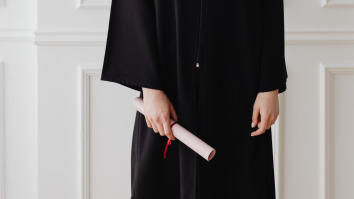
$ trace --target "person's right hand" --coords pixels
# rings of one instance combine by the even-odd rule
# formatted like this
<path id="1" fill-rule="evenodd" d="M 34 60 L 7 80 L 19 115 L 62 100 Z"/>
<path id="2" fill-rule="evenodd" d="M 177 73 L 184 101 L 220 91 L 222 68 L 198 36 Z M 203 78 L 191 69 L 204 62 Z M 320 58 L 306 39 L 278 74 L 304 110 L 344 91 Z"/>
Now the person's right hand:
<path id="1" fill-rule="evenodd" d="M 162 136 L 166 136 L 172 140 L 176 140 L 172 132 L 170 125 L 170 116 L 177 122 L 177 115 L 173 106 L 168 98 L 163 91 L 155 89 L 143 88 L 143 95 L 144 113 L 146 122 L 148 127 L 153 129 L 154 133 L 158 133 Z"/>

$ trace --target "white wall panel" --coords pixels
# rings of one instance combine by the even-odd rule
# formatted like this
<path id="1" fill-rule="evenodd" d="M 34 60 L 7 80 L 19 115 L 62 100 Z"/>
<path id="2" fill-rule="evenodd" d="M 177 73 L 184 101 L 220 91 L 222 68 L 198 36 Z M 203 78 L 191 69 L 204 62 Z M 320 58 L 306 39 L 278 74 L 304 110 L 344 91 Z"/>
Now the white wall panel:
<path id="1" fill-rule="evenodd" d="M 81 100 L 80 79 L 78 73 L 78 64 L 83 62 L 97 62 L 102 55 L 102 50 L 94 47 L 86 46 L 81 47 L 77 46 L 38 46 L 38 111 L 39 169 L 39 199 L 45 199 L 49 198 L 54 199 L 77 199 L 81 197 L 82 191 L 82 184 L 81 141 Z"/>
<path id="2" fill-rule="evenodd" d="M 135 111 L 132 105 L 132 100 L 138 96 L 138 92 L 131 91 L 120 85 L 100 81 L 100 73 L 99 64 L 85 64 L 80 66 L 82 102 L 82 112 L 83 154 L 83 199 L 99 199 L 130 198 L 130 154 L 131 144 L 135 115 Z M 119 95 L 124 92 L 128 95 Z"/>
<path id="3" fill-rule="evenodd" d="M 0 127 L 3 131 L 6 143 L 0 147 L 5 147 L 4 163 L 3 167 L 6 171 L 5 176 L 1 181 L 6 184 L 5 195 L 5 199 L 17 199 L 21 198 L 32 199 L 36 199 L 37 187 L 36 131 L 36 129 L 35 77 L 35 50 L 33 44 L 28 40 L 24 40 L 15 36 L 3 38 L 4 34 L 0 34 L 0 59 L 5 61 L 3 73 L 3 85 L 2 94 L 4 106 L 4 120 Z"/>
<path id="4" fill-rule="evenodd" d="M 97 30 L 97 29 L 106 31 L 109 17 L 109 6 L 107 6 L 108 1 L 102 0 L 102 3 L 96 0 L 92 0 L 84 1 L 80 2 L 79 0 L 63 0 L 59 1 L 55 0 L 38 0 L 38 32 L 46 32 L 52 30 L 58 30 L 82 29 L 90 31 L 91 30 Z M 77 9 L 80 8 L 90 8 L 101 8 L 103 9 Z"/>
<path id="5" fill-rule="evenodd" d="M 0 29 L 32 29 L 35 27 L 36 9 L 36 0 L 0 0 Z"/>
<path id="6" fill-rule="evenodd" d="M 321 109 L 319 103 L 322 99 L 320 80 L 322 76 L 319 72 L 319 67 L 320 63 L 325 63 L 331 66 L 351 66 L 354 62 L 354 45 L 351 43 L 338 42 L 340 43 L 324 41 L 325 42 L 294 43 L 286 46 L 286 55 L 289 75 L 288 84 L 288 90 L 284 95 L 284 105 L 283 109 L 284 113 L 283 120 L 282 147 L 281 151 L 284 155 L 281 156 L 281 182 L 280 199 L 291 199 L 306 198 L 323 199 L 322 177 L 323 166 L 321 154 L 322 143 L 321 139 L 322 117 Z M 345 105 L 354 105 L 348 101 Z M 345 156 L 341 156 L 341 160 L 345 160 Z"/>
<path id="7" fill-rule="evenodd" d="M 352 125 L 353 121 L 353 115 L 354 107 L 353 103 L 354 99 L 354 65 L 338 66 L 331 66 L 321 65 L 321 77 L 320 82 L 321 90 L 320 116 L 321 114 L 320 144 L 321 166 L 320 173 L 321 199 L 337 199 L 354 198 L 354 191 L 352 188 L 354 184 L 354 174 L 353 170 L 354 166 L 354 158 L 351 153 L 354 149 L 352 142 L 354 138 Z"/>
<path id="8" fill-rule="evenodd" d="M 125 187 L 129 185 L 126 178 L 115 178 L 127 173 L 126 169 L 118 170 L 111 169 L 113 165 L 117 168 L 129 166 L 129 162 L 123 163 L 118 161 L 114 156 L 120 154 L 117 148 L 121 141 L 126 144 L 121 146 L 125 149 L 130 142 L 129 138 L 131 131 L 119 133 L 120 129 L 131 128 L 131 120 L 123 124 L 118 122 L 129 114 L 120 102 L 124 99 L 129 102 L 127 94 L 129 89 L 120 90 L 113 84 L 99 81 L 97 77 L 103 54 L 102 46 L 78 45 L 67 46 L 63 45 L 41 45 L 37 47 L 39 51 L 38 66 L 38 100 L 39 106 L 38 111 L 39 125 L 38 129 L 39 139 L 39 198 L 49 198 L 54 199 L 58 198 L 74 199 L 91 197 L 92 198 L 104 198 L 111 193 L 115 196 L 120 193 L 120 183 L 124 182 Z M 84 134 L 93 138 L 90 142 L 83 145 Z M 103 115 L 95 116 L 102 110 L 108 110 L 110 115 Z M 102 145 L 100 141 L 115 142 L 116 145 Z M 106 125 L 105 120 L 111 117 L 113 126 Z M 82 84 L 82 78 L 90 78 L 86 84 Z M 121 158 L 125 159 L 129 152 L 125 150 Z M 85 188 L 92 195 L 84 195 L 88 192 L 83 190 L 86 186 L 92 189 Z M 89 107 L 86 106 L 84 100 L 89 100 Z M 104 147 L 113 147 L 114 150 L 108 150 Z M 89 73 L 91 69 L 95 70 L 94 74 Z M 83 95 L 84 90 L 90 95 Z M 130 190 L 124 190 L 125 195 Z M 89 148 L 82 151 L 82 147 Z M 82 163 L 90 160 L 88 164 Z M 59 120 L 62 125 L 57 125 Z M 83 63 L 95 63 L 93 64 L 81 64 Z M 84 129 L 82 125 L 89 127 Z M 114 109 L 115 101 L 117 108 Z M 88 155 L 82 154 L 87 151 Z M 85 105 L 85 110 L 81 107 Z"/>
<path id="9" fill-rule="evenodd" d="M 0 199 L 36 199 L 37 195 L 37 170 L 36 147 L 36 134 L 35 130 L 36 126 L 35 79 L 35 49 L 33 43 L 33 33 L 36 23 L 36 0 L 0 0 L 0 60 L 7 64 L 0 64 L 0 148 Z"/>
<path id="10" fill-rule="evenodd" d="M 349 5 L 351 5 L 353 1 L 352 0 L 348 0 L 348 5 L 341 6 L 344 7 L 339 9 L 335 8 L 326 8 L 322 7 L 324 1 L 320 0 L 285 0 L 285 25 L 287 30 L 331 30 L 335 31 L 350 30 L 354 30 L 354 26 L 353 21 L 354 16 L 353 7 Z M 345 0 L 330 0 L 330 2 L 339 4 Z"/>

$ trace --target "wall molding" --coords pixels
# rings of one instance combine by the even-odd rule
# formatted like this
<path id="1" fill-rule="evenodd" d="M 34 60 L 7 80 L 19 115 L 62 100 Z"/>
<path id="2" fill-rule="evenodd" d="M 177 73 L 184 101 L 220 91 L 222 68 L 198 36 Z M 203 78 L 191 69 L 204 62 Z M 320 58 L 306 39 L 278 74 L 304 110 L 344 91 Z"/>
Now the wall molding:
<path id="1" fill-rule="evenodd" d="M 92 199 L 91 194 L 91 185 L 92 187 L 91 181 L 92 177 L 91 176 L 91 131 L 90 127 L 91 119 L 90 111 L 91 99 L 91 86 L 92 78 L 100 75 L 101 71 L 99 67 L 96 67 L 102 65 L 98 63 L 96 64 L 89 63 L 91 64 L 83 64 L 79 65 L 80 85 L 81 96 L 80 99 L 81 109 L 80 113 L 81 121 L 81 134 L 82 164 L 82 199 Z"/>
<path id="2" fill-rule="evenodd" d="M 321 6 L 327 8 L 339 7 L 343 8 L 350 7 L 348 8 L 353 7 L 354 7 L 354 1 L 352 2 L 333 0 L 321 0 Z"/>
<path id="3" fill-rule="evenodd" d="M 281 171 L 282 165 L 282 152 L 283 144 L 282 146 L 283 141 L 283 137 L 282 137 L 284 129 L 283 127 L 284 125 L 284 107 L 285 109 L 284 102 L 284 94 L 280 94 L 279 96 L 279 100 L 280 112 L 277 120 L 273 126 L 272 124 L 272 134 L 273 150 L 273 154 L 274 158 L 273 158 L 275 175 L 276 193 L 277 198 L 282 198 L 282 191 L 281 193 L 282 187 L 282 169 Z"/>
<path id="4" fill-rule="evenodd" d="M 333 76 L 343 74 L 354 74 L 354 65 L 328 65 L 320 64 L 320 76 L 319 80 L 320 96 L 319 110 L 320 120 L 320 125 L 319 148 L 320 153 L 319 186 L 319 193 L 320 199 L 330 199 L 331 190 L 330 187 L 330 154 L 331 146 L 329 141 L 329 136 L 331 132 L 332 124 L 331 125 L 333 114 L 331 108 L 333 101 L 333 92 L 331 86 L 333 84 L 332 80 Z"/>
<path id="5" fill-rule="evenodd" d="M 103 8 L 105 9 L 110 8 L 111 4 L 111 1 L 109 0 L 76 0 L 78 1 L 77 6 L 77 8 L 99 8 L 99 9 Z"/>
<path id="6" fill-rule="evenodd" d="M 30 29 L 23 29 L 5 28 L 0 28 L 0 41 L 10 41 L 8 42 L 21 41 L 19 42 L 26 41 L 33 42 L 34 40 L 34 30 Z"/>
<path id="7" fill-rule="evenodd" d="M 0 199 L 5 199 L 6 195 L 6 188 L 5 184 L 6 180 L 5 159 L 6 155 L 5 150 L 6 143 L 5 142 L 5 72 L 5 63 L 1 61 L 0 62 Z"/>
<path id="8" fill-rule="evenodd" d="M 38 30 L 34 32 L 35 44 L 41 46 L 65 46 L 76 45 L 80 46 L 93 45 L 105 45 L 107 37 L 107 31 L 99 30 L 79 30 L 70 29 L 66 30 Z M 285 40 L 287 45 L 315 44 L 354 44 L 354 30 L 290 30 L 285 32 Z M 1 30 L 0 32 L 0 39 L 1 37 Z"/>
<path id="9" fill-rule="evenodd" d="M 34 33 L 35 37 L 35 44 L 39 46 L 65 46 L 76 45 L 80 46 L 93 45 L 103 45 L 107 42 L 106 41 L 107 32 L 98 30 L 49 30 L 45 31 L 37 31 Z"/>
<path id="10" fill-rule="evenodd" d="M 354 30 L 294 30 L 290 31 L 286 31 L 285 36 L 286 44 L 288 45 L 309 44 L 354 44 Z"/>

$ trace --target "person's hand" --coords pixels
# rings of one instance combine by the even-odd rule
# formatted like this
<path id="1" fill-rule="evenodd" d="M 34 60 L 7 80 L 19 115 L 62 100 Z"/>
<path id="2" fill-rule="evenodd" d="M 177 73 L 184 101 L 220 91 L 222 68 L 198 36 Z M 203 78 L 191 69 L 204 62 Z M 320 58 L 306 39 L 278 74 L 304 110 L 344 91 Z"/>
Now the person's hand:
<path id="1" fill-rule="evenodd" d="M 158 133 L 162 136 L 166 136 L 172 140 L 176 140 L 172 132 L 170 125 L 170 116 L 177 122 L 177 115 L 173 106 L 168 98 L 163 91 L 155 89 L 143 88 L 143 93 L 144 113 L 146 122 L 148 127 L 153 129 L 154 133 Z"/>
<path id="2" fill-rule="evenodd" d="M 267 129 L 271 128 L 271 126 L 276 120 L 279 114 L 278 88 L 275 90 L 267 92 L 260 92 L 258 93 L 254 104 L 253 110 L 252 121 L 252 125 L 251 123 L 252 128 L 258 126 L 258 130 L 251 132 L 251 136 L 257 136 L 263 134 Z"/>

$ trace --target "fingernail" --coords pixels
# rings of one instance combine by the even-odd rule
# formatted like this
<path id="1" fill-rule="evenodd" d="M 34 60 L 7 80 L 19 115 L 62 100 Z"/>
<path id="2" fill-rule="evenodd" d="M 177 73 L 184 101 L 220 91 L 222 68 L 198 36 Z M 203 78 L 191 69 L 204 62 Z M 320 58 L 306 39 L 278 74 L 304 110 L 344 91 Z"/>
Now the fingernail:
<path id="1" fill-rule="evenodd" d="M 252 122 L 251 125 L 252 129 L 253 128 L 255 127 L 255 123 Z"/>

